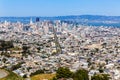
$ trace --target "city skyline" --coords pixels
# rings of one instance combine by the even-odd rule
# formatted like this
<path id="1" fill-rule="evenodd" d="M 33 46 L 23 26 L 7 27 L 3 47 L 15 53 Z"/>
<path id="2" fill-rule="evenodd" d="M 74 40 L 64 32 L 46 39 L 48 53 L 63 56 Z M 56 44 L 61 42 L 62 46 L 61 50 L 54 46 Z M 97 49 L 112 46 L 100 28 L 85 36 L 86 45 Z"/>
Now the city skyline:
<path id="1" fill-rule="evenodd" d="M 113 80 L 120 80 L 120 8 L 120 0 L 0 0 L 0 80 L 58 80 Z"/>
<path id="2" fill-rule="evenodd" d="M 120 16 L 120 9 L 119 11 L 120 5 L 119 6 L 120 1 L 118 0 L 114 0 L 116 1 L 110 0 L 91 0 L 93 1 L 87 0 L 58 0 L 60 1 L 56 0 L 33 0 L 35 1 L 31 0 L 0 0 L 0 16 L 15 16 L 19 17 L 20 15 L 20 17 L 27 16 L 58 16 L 75 15 L 99 15 L 116 16 Z"/>

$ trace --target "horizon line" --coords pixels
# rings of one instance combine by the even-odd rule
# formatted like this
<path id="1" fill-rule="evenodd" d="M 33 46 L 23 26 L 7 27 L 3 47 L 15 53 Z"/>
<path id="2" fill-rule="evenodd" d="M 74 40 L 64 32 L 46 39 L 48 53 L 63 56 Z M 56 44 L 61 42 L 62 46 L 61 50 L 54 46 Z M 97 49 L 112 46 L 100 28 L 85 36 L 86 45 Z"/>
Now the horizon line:
<path id="1" fill-rule="evenodd" d="M 102 16 L 115 17 L 120 17 L 120 15 L 101 15 L 89 14 L 83 14 L 81 15 L 63 15 L 51 16 L 0 16 L 1 17 L 59 17 L 72 16 Z"/>

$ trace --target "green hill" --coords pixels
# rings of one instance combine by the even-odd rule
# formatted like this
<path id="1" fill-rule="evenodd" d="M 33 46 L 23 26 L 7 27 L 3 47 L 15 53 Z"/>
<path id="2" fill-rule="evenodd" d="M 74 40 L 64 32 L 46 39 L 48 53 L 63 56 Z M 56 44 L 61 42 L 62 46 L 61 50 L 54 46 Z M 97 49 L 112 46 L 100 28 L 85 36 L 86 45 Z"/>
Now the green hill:
<path id="1" fill-rule="evenodd" d="M 9 74 L 5 77 L 0 79 L 1 80 L 24 80 L 24 79 L 11 71 L 7 70 L 6 70 L 8 73 Z"/>

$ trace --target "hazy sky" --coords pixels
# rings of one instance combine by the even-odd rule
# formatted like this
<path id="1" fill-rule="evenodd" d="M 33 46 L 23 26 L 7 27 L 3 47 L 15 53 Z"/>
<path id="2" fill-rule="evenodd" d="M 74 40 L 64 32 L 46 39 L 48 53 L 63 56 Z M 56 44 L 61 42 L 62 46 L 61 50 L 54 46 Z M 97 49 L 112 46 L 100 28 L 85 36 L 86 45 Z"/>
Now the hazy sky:
<path id="1" fill-rule="evenodd" d="M 83 15 L 87 14 L 98 15 L 108 15 L 112 16 L 111 15 L 117 16 L 119 15 L 120 17 L 120 0 L 0 0 L 0 16 L 54 16 L 71 15 Z"/>

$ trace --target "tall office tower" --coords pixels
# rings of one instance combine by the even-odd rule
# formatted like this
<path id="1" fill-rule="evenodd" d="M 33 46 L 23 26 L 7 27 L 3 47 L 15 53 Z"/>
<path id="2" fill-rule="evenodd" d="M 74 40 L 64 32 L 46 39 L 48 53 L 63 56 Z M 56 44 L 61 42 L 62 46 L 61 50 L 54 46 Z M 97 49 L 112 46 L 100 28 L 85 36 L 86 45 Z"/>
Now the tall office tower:
<path id="1" fill-rule="evenodd" d="M 33 24 L 32 17 L 30 20 L 30 25 L 32 25 Z"/>
<path id="2" fill-rule="evenodd" d="M 8 23 L 5 19 L 4 24 L 5 26 L 9 24 Z"/>
<path id="3" fill-rule="evenodd" d="M 36 22 L 39 22 L 40 21 L 38 17 L 36 18 Z"/>

